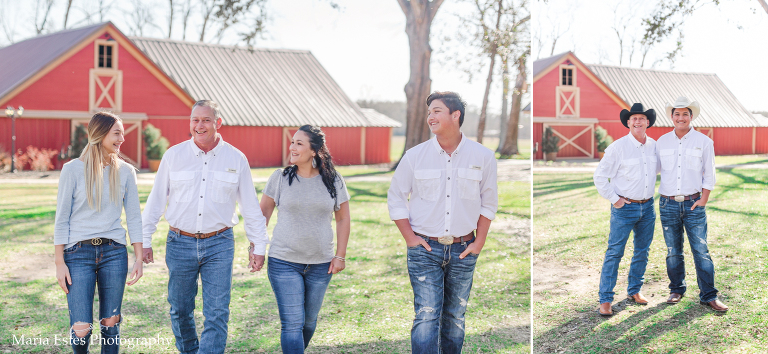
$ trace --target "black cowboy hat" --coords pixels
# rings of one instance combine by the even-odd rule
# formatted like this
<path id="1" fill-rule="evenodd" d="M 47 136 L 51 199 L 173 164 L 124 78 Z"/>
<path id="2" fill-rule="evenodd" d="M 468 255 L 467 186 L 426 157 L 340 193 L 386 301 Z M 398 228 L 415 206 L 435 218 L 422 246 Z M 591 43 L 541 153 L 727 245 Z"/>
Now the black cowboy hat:
<path id="1" fill-rule="evenodd" d="M 649 121 L 649 128 L 654 125 L 656 119 L 656 115 L 654 109 L 650 109 L 644 112 L 644 107 L 642 103 L 634 103 L 630 110 L 623 109 L 620 113 L 620 118 L 621 122 L 625 127 L 629 128 L 627 123 L 630 116 L 637 114 L 642 114 L 646 116 Z"/>

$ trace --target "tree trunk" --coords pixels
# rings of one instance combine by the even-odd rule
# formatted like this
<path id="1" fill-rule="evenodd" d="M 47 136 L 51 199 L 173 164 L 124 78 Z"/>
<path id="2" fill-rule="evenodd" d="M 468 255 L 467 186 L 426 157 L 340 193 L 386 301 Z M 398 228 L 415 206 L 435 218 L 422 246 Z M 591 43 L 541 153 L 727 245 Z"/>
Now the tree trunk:
<path id="1" fill-rule="evenodd" d="M 173 25 L 174 11 L 174 7 L 173 0 L 169 0 L 170 9 L 169 16 L 168 38 L 169 39 L 171 38 Z"/>
<path id="2" fill-rule="evenodd" d="M 66 29 L 67 27 L 68 18 L 69 14 L 72 4 L 73 0 L 67 0 L 67 1 L 64 20 L 63 25 L 63 29 Z"/>
<path id="3" fill-rule="evenodd" d="M 505 140 L 507 131 L 508 123 L 507 111 L 508 107 L 509 80 L 508 73 L 508 60 L 505 56 L 501 58 L 501 62 L 502 60 L 503 75 L 502 79 L 503 83 L 502 112 L 500 117 L 499 142 L 498 146 L 497 151 L 501 151 L 501 149 L 504 145 Z"/>
<path id="4" fill-rule="evenodd" d="M 519 154 L 518 145 L 518 134 L 519 118 L 521 107 L 521 101 L 522 95 L 527 89 L 525 60 L 527 53 L 518 58 L 517 63 L 518 72 L 514 91 L 512 97 L 512 104 L 509 121 L 507 129 L 507 137 L 504 145 L 500 152 L 501 156 L 509 156 Z"/>
<path id="5" fill-rule="evenodd" d="M 492 47 L 491 59 L 489 67 L 489 71 L 488 76 L 486 82 L 486 86 L 483 99 L 482 104 L 481 110 L 478 122 L 477 137 L 477 142 L 482 143 L 486 123 L 487 109 L 489 98 L 489 94 L 492 82 L 493 72 L 495 64 L 495 43 Z"/>
<path id="6" fill-rule="evenodd" d="M 429 42 L 431 24 L 434 17 L 443 0 L 435 0 L 431 1 L 425 0 L 397 0 L 406 16 L 406 30 L 409 40 L 410 62 L 410 78 L 404 89 L 407 101 L 406 116 L 406 134 L 404 154 L 409 149 L 429 139 L 429 131 L 426 124 L 427 111 L 426 100 L 431 90 L 430 67 L 431 48 Z"/>

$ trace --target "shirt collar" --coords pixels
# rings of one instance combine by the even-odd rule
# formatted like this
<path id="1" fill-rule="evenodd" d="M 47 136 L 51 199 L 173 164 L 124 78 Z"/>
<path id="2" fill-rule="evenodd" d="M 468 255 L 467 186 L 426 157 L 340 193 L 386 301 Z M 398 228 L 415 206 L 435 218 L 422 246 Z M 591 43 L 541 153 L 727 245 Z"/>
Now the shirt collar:
<path id="1" fill-rule="evenodd" d="M 628 135 L 629 140 L 633 141 L 632 142 L 634 147 L 638 148 L 644 145 L 646 145 L 641 143 L 630 133 Z M 649 138 L 646 134 L 646 143 L 647 145 L 648 141 Z"/>
<path id="2" fill-rule="evenodd" d="M 213 156 L 216 156 L 217 154 L 221 149 L 225 142 L 224 141 L 222 136 L 218 133 L 217 134 L 218 141 L 217 145 L 209 152 L 213 153 Z M 194 155 L 198 157 L 201 155 L 205 155 L 205 153 L 195 144 L 194 139 L 195 138 L 190 138 L 190 146 Z"/>
<path id="3" fill-rule="evenodd" d="M 461 136 L 461 140 L 459 144 L 452 154 L 454 155 L 458 153 L 461 149 L 467 139 L 466 138 L 463 133 L 464 132 L 460 132 Z M 430 140 L 432 140 L 432 144 L 435 148 L 438 153 L 442 154 L 444 151 L 437 140 L 437 136 L 435 136 Z"/>
<path id="4" fill-rule="evenodd" d="M 678 137 L 674 130 L 674 128 L 672 132 L 676 139 L 677 138 L 679 140 L 685 139 L 694 129 L 693 126 L 689 126 L 689 129 L 687 133 L 681 138 Z"/>

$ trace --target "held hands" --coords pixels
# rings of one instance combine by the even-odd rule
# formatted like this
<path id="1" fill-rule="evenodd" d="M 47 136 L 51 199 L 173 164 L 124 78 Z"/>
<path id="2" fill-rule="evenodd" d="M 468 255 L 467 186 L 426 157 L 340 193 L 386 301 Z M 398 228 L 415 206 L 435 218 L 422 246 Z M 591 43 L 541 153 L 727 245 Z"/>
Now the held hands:
<path id="1" fill-rule="evenodd" d="M 66 295 L 68 291 L 67 284 L 71 286 L 72 282 L 71 277 L 68 268 L 65 264 L 56 264 L 56 276 L 58 283 Z"/>
<path id="2" fill-rule="evenodd" d="M 460 259 L 464 259 L 467 255 L 471 253 L 477 255 L 479 255 L 482 249 L 483 245 L 481 244 L 477 241 L 475 241 L 467 246 L 467 248 L 461 253 L 459 257 Z"/>
<path id="3" fill-rule="evenodd" d="M 153 251 L 151 247 L 149 248 L 143 248 L 143 262 L 147 264 L 152 263 L 154 262 L 153 255 Z"/>
<path id="4" fill-rule="evenodd" d="M 264 264 L 265 259 L 265 255 L 259 255 L 253 254 L 254 244 L 250 243 L 248 250 L 249 259 L 249 263 L 248 267 L 252 273 L 258 271 L 260 271 Z"/>
<path id="5" fill-rule="evenodd" d="M 137 257 L 136 261 L 134 263 L 131 274 L 126 283 L 126 285 L 132 285 L 138 282 L 138 281 L 143 275 L 143 262 L 142 258 Z M 151 247 L 149 251 L 151 255 Z M 143 249 L 146 250 L 148 249 Z"/>
<path id="6" fill-rule="evenodd" d="M 328 274 L 335 274 L 345 269 L 345 261 L 341 259 L 334 257 L 330 263 L 328 271 Z"/>

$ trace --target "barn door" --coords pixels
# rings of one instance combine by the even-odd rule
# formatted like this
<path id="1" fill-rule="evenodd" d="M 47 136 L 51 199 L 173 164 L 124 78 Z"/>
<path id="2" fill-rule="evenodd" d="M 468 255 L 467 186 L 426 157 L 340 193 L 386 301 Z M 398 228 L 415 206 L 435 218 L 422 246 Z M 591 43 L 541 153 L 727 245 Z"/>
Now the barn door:
<path id="1" fill-rule="evenodd" d="M 554 135 L 560 138 L 558 157 L 591 158 L 594 156 L 594 124 L 582 125 L 550 125 L 544 124 L 544 130 L 551 126 Z"/>

